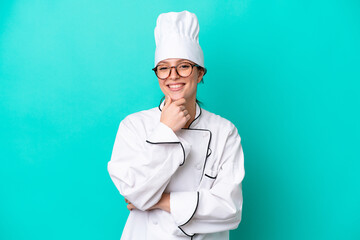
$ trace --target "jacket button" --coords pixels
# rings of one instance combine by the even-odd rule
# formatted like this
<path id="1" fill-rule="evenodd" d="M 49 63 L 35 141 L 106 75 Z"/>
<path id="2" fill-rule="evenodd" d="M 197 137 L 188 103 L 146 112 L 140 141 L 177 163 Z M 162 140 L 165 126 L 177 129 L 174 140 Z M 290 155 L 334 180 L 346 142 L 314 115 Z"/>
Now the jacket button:
<path id="1" fill-rule="evenodd" d="M 202 168 L 202 163 L 201 165 L 200 163 L 196 165 L 196 168 L 199 170 L 203 169 Z"/>

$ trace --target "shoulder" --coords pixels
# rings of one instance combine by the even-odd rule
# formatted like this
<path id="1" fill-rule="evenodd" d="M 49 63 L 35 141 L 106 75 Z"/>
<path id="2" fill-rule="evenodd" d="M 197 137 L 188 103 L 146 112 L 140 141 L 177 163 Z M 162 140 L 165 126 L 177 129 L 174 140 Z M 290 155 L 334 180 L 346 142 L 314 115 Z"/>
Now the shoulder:
<path id="1" fill-rule="evenodd" d="M 217 114 L 211 112 L 202 108 L 202 114 L 205 121 L 207 121 L 213 125 L 217 125 L 221 128 L 232 130 L 236 129 L 235 125 L 229 120 Z"/>
<path id="2" fill-rule="evenodd" d="M 123 125 L 127 127 L 133 127 L 135 128 L 149 124 L 151 124 L 159 117 L 160 113 L 158 107 L 155 107 L 150 109 L 144 110 L 127 115 L 120 123 L 120 125 Z"/>
<path id="3" fill-rule="evenodd" d="M 120 122 L 117 133 L 117 137 L 120 138 L 126 139 L 131 142 L 131 138 L 134 137 L 137 139 L 146 139 L 147 135 L 152 129 L 156 124 L 156 120 L 160 118 L 160 113 L 159 109 L 154 107 L 154 108 L 133 113 L 128 115 L 123 119 Z"/>
<path id="4" fill-rule="evenodd" d="M 201 111 L 202 109 L 203 124 L 212 131 L 228 135 L 238 134 L 238 131 L 235 125 L 229 120 L 217 114 L 211 112 L 202 108 Z"/>

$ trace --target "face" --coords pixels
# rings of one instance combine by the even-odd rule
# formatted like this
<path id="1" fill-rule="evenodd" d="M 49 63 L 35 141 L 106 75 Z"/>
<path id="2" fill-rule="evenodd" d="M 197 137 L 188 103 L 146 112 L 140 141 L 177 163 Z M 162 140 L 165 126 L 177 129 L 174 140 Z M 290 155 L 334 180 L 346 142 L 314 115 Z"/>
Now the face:
<path id="1" fill-rule="evenodd" d="M 170 96 L 173 101 L 175 101 L 181 98 L 186 98 L 187 102 L 196 100 L 197 85 L 201 80 L 203 76 L 203 71 L 198 69 L 197 67 L 193 67 L 193 71 L 192 71 L 191 75 L 185 78 L 179 76 L 176 72 L 175 68 L 172 68 L 169 77 L 163 80 L 158 78 L 159 84 L 160 87 L 165 96 Z M 192 64 L 194 63 L 190 61 L 185 59 L 179 59 L 171 58 L 158 62 L 158 66 L 160 65 L 175 66 L 183 62 L 187 62 Z"/>

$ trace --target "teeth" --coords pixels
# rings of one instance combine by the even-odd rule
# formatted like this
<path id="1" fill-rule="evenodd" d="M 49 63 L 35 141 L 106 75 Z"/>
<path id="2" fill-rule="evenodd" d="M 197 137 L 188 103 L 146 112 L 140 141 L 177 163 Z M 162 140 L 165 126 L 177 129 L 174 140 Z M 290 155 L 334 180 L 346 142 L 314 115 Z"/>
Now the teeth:
<path id="1" fill-rule="evenodd" d="M 169 85 L 169 88 L 174 89 L 179 88 L 183 85 L 181 84 L 177 84 L 175 85 Z"/>

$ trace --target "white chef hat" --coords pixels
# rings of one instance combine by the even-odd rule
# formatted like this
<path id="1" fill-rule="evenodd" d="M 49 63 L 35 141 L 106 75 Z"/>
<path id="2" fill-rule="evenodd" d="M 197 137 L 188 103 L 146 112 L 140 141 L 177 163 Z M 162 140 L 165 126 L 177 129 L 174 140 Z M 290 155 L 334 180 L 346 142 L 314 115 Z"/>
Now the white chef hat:
<path id="1" fill-rule="evenodd" d="M 189 60 L 205 68 L 203 52 L 200 46 L 198 37 L 199 33 L 199 27 L 198 20 L 195 14 L 187 11 L 180 12 L 175 12 L 163 13 L 158 16 L 156 26 L 154 31 L 156 44 L 155 59 L 155 66 L 162 60 L 170 58 L 180 58 Z"/>

